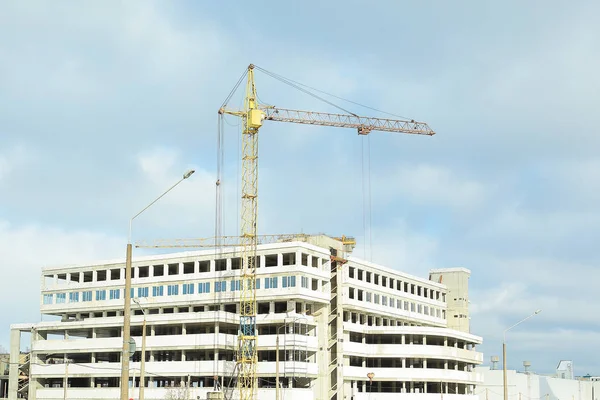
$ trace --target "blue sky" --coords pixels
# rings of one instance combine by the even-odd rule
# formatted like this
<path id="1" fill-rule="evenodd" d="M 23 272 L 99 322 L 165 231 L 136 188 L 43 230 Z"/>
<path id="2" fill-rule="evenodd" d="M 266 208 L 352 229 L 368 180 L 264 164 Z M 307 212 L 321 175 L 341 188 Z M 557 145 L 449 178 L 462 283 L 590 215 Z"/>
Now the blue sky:
<path id="1" fill-rule="evenodd" d="M 365 140 L 352 131 L 272 123 L 262 128 L 260 147 L 260 232 L 269 233 L 301 231 L 353 235 L 359 240 L 355 255 L 426 277 L 429 268 L 463 266 L 471 269 L 472 331 L 484 337 L 485 360 L 500 353 L 502 330 L 541 307 L 544 312 L 509 334 L 510 368 L 520 368 L 523 360 L 532 360 L 534 371 L 551 372 L 560 359 L 573 359 L 577 374 L 599 374 L 592 348 L 599 347 L 598 254 L 594 246 L 600 236 L 599 78 L 600 52 L 599 4 L 594 2 L 407 2 L 393 1 L 237 2 L 229 9 L 215 2 L 43 2 L 3 2 L 0 9 L 0 123 L 0 247 L 4 285 L 0 293 L 0 345 L 8 348 L 10 323 L 39 321 L 40 267 L 124 256 L 128 219 L 191 166 L 198 173 L 137 220 L 133 232 L 137 239 L 210 236 L 214 233 L 217 109 L 249 62 L 319 89 L 383 110 L 428 122 L 438 135 L 429 137 L 375 133 Z M 238 224 L 238 121 L 228 117 L 225 137 L 224 232 L 235 235 Z M 259 98 L 279 107 L 335 111 L 328 106 L 257 73 Z M 362 150 L 370 145 L 371 225 L 372 246 L 364 246 Z M 383 115 L 343 102 L 356 114 Z M 231 103 L 239 105 L 241 92 Z"/>

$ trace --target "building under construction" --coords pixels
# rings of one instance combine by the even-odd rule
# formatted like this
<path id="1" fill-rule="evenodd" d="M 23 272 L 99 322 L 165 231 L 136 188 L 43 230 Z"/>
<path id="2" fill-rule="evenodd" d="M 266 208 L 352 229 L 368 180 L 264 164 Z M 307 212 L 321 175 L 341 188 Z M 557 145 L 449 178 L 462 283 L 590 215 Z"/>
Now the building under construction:
<path id="1" fill-rule="evenodd" d="M 462 268 L 431 270 L 427 280 L 352 257 L 353 240 L 323 236 L 298 235 L 291 238 L 258 245 L 256 264 L 257 342 L 256 397 L 261 400 L 399 399 L 407 397 L 418 399 L 477 400 L 473 387 L 482 380 L 472 368 L 482 362 L 482 354 L 475 349 L 482 339 L 469 333 L 468 284 L 469 270 Z M 242 266 L 240 248 L 227 248 L 149 256 L 133 259 L 131 335 L 135 342 L 130 370 L 129 397 L 139 399 L 142 385 L 144 399 L 184 398 L 189 399 L 206 399 L 210 392 L 220 392 L 224 398 L 239 398 L 236 389 Z M 19 350 L 22 344 L 31 347 L 31 355 L 23 364 L 11 363 L 9 398 L 52 399 L 119 399 L 122 344 L 125 264 L 119 260 L 86 265 L 46 268 L 42 271 L 41 313 L 55 317 L 55 321 L 13 325 L 11 333 L 11 358 L 20 361 Z M 31 333 L 31 343 L 21 343 L 21 332 Z M 141 343 L 145 324 L 145 347 Z"/>

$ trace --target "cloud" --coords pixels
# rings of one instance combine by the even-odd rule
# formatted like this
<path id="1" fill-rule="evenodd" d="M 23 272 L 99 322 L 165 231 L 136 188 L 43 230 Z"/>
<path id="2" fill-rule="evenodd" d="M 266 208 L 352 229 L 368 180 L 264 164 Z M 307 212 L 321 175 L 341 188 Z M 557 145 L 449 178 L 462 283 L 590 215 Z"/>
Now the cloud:
<path id="1" fill-rule="evenodd" d="M 357 237 L 357 245 L 353 253 L 353 257 L 371 261 L 384 266 L 422 277 L 426 277 L 430 269 L 436 267 L 436 260 L 438 256 L 439 246 L 438 239 L 423 233 L 413 231 L 404 220 L 391 220 L 385 228 L 376 227 L 369 232 L 367 228 L 367 236 L 361 235 Z"/>
<path id="2" fill-rule="evenodd" d="M 472 212 L 484 205 L 489 199 L 495 188 L 491 185 L 486 185 L 451 168 L 432 164 L 421 163 L 416 165 L 401 164 L 391 168 L 393 173 L 375 177 L 375 202 L 384 199 L 391 201 L 398 198 L 402 198 L 420 206 L 429 206 L 433 205 L 445 208 Z"/>
<path id="3" fill-rule="evenodd" d="M 4 153 L 0 153 L 0 184 L 5 179 L 6 179 L 19 168 L 33 161 L 33 155 L 30 149 L 25 147 L 24 145 L 19 144 L 8 148 Z"/>
<path id="4" fill-rule="evenodd" d="M 39 299 L 41 268 L 47 266 L 63 265 L 89 262 L 105 259 L 124 257 L 125 251 L 125 238 L 88 230 L 67 229 L 57 226 L 48 226 L 36 224 L 15 225 L 5 220 L 0 220 L 0 251 L 2 255 L 3 289 L 0 293 L 0 302 L 4 304 L 11 304 L 18 300 L 20 307 L 5 307 L 0 322 L 0 342 L 8 348 L 9 338 L 9 325 L 15 323 L 39 321 Z"/>

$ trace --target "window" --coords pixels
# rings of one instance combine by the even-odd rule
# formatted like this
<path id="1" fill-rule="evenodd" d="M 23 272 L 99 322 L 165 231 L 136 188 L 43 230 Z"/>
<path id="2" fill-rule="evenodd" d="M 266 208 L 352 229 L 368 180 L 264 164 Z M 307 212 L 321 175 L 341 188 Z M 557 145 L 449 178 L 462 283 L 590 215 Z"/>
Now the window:
<path id="1" fill-rule="evenodd" d="M 148 297 L 149 290 L 148 287 L 139 287 L 138 290 L 138 296 L 136 297 Z"/>
<path id="2" fill-rule="evenodd" d="M 119 299 L 120 297 L 120 289 L 111 289 L 109 292 L 109 298 L 110 300 Z"/>
<path id="3" fill-rule="evenodd" d="M 384 306 L 387 306 L 388 304 L 388 300 L 387 296 L 383 295 L 381 299 L 382 299 L 382 303 L 380 303 Z"/>
<path id="4" fill-rule="evenodd" d="M 96 293 L 96 301 L 102 301 L 106 300 L 106 290 L 97 290 Z"/>
<path id="5" fill-rule="evenodd" d="M 278 286 L 278 277 L 273 277 L 271 278 L 265 278 L 265 289 L 270 289 L 279 287 Z"/>
<path id="6" fill-rule="evenodd" d="M 199 294 L 206 293 L 210 293 L 210 282 L 206 282 L 202 283 L 199 283 L 198 286 L 198 292 Z"/>
<path id="7" fill-rule="evenodd" d="M 159 297 L 164 295 L 164 286 L 154 286 L 152 292 L 152 296 L 155 297 Z"/>
<path id="8" fill-rule="evenodd" d="M 374 297 L 374 303 L 376 304 L 380 304 L 380 296 L 379 294 L 375 294 Z"/>
<path id="9" fill-rule="evenodd" d="M 56 296 L 56 302 L 57 304 L 61 303 L 65 303 L 66 299 L 66 294 L 64 293 L 57 293 Z"/>
<path id="10" fill-rule="evenodd" d="M 256 278 L 256 289 L 260 289 L 260 278 Z"/>
<path id="11" fill-rule="evenodd" d="M 295 287 L 296 285 L 296 276 L 286 276 L 282 277 L 282 286 L 283 288 L 290 287 Z"/>
<path id="12" fill-rule="evenodd" d="M 78 302 L 79 300 L 79 292 L 73 292 L 69 293 L 69 302 Z"/>
<path id="13" fill-rule="evenodd" d="M 225 292 L 226 290 L 226 281 L 219 281 L 215 282 L 215 292 Z"/>
<path id="14" fill-rule="evenodd" d="M 82 293 L 82 301 L 86 302 L 91 301 L 92 301 L 92 291 L 85 291 L 83 292 Z"/>
<path id="15" fill-rule="evenodd" d="M 179 285 L 168 285 L 168 294 L 169 296 L 174 295 L 178 295 L 179 290 Z"/>
<path id="16" fill-rule="evenodd" d="M 43 304 L 52 304 L 53 300 L 53 295 L 51 294 L 44 294 L 43 297 Z"/>
<path id="17" fill-rule="evenodd" d="M 368 292 L 366 292 L 366 300 L 367 302 L 371 302 L 372 300 L 372 293 Z"/>
<path id="18" fill-rule="evenodd" d="M 194 294 L 194 285 L 193 283 L 189 283 L 187 284 L 183 284 L 183 293 L 184 295 L 189 294 Z"/>
<path id="19" fill-rule="evenodd" d="M 130 291 L 130 297 L 133 298 L 134 296 L 134 288 L 131 288 Z"/>
<path id="20" fill-rule="evenodd" d="M 301 277 L 301 287 L 306 288 L 308 288 L 309 278 L 307 277 Z"/>
<path id="21" fill-rule="evenodd" d="M 402 309 L 402 300 L 398 299 L 396 301 L 396 306 L 398 309 Z"/>
<path id="22" fill-rule="evenodd" d="M 234 280 L 230 281 L 230 291 L 239 291 L 240 289 L 240 280 Z"/>

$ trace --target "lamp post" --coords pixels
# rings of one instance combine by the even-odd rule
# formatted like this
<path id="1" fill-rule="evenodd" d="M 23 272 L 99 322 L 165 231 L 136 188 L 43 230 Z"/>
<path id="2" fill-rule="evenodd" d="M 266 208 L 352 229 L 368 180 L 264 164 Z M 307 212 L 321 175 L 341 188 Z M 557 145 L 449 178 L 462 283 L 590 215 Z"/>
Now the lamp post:
<path id="1" fill-rule="evenodd" d="M 140 376 L 139 400 L 144 400 L 145 376 L 145 361 L 146 339 L 146 312 L 139 302 L 139 300 L 134 298 L 133 300 L 139 307 L 143 314 L 142 350 L 141 351 Z"/>
<path id="2" fill-rule="evenodd" d="M 506 333 L 511 329 L 538 314 L 543 310 L 539 309 L 532 314 L 513 325 L 508 328 L 504 330 L 503 337 L 503 394 L 504 400 L 508 400 L 507 377 L 507 373 L 506 350 Z"/>
<path id="3" fill-rule="evenodd" d="M 131 218 L 129 222 L 129 228 L 128 241 L 126 251 L 125 280 L 123 332 L 123 345 L 121 359 L 120 400 L 128 400 L 129 364 L 129 351 L 130 329 L 131 296 L 130 292 L 131 288 L 131 273 L 132 251 L 131 237 L 132 225 L 133 220 L 145 211 L 160 199 L 184 180 L 190 177 L 196 171 L 190 170 L 184 174 L 182 178 L 173 185 Z"/>

